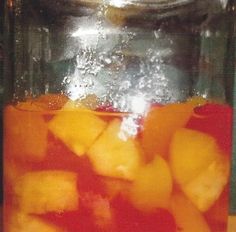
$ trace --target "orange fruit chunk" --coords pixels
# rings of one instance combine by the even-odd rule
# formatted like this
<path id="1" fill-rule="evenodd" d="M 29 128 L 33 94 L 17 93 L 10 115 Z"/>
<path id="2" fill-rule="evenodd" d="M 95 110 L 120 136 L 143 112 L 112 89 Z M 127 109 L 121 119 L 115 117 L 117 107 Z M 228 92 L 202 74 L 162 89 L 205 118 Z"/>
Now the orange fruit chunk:
<path id="1" fill-rule="evenodd" d="M 46 124 L 40 111 L 34 111 L 35 107 L 29 102 L 25 102 L 23 105 L 15 107 L 11 105 L 6 106 L 4 113 L 4 130 L 5 142 L 4 140 L 5 150 L 6 154 L 11 154 L 11 156 L 19 158 L 26 161 L 40 161 L 44 158 L 46 154 L 47 142 L 47 137 L 48 129 Z M 22 106 L 23 106 L 24 110 L 19 109 L 17 108 Z"/>
<path id="2" fill-rule="evenodd" d="M 141 137 L 141 143 L 145 153 L 146 159 L 148 161 L 153 160 L 154 156 L 158 154 L 165 157 L 168 153 L 169 144 L 172 136 L 176 130 L 186 125 L 193 112 L 195 104 L 191 103 L 183 103 L 171 104 L 161 107 L 153 107 L 148 114 L 144 121 L 143 130 Z"/>
<path id="3" fill-rule="evenodd" d="M 121 128 L 121 120 L 115 119 L 110 122 L 108 126 L 100 136 L 90 148 L 88 152 L 88 155 L 94 168 L 96 173 L 103 176 L 125 179 L 126 180 L 133 180 L 135 176 L 135 173 L 140 164 L 140 151 L 135 140 L 131 137 L 125 139 L 120 136 Z"/>
<path id="4" fill-rule="evenodd" d="M 144 211 L 152 211 L 158 208 L 167 208 L 172 190 L 172 179 L 170 170 L 166 161 L 161 157 L 157 155 L 152 162 L 145 165 L 139 168 L 136 175 L 132 185 L 131 190 L 130 198 L 134 206 L 138 209 Z"/>
<path id="5" fill-rule="evenodd" d="M 184 195 L 180 194 L 174 194 L 171 199 L 171 211 L 175 219 L 177 226 L 180 229 L 177 231 L 186 232 L 211 232 L 211 231 L 203 215 L 198 210 Z"/>
<path id="6" fill-rule="evenodd" d="M 67 147 L 77 155 L 80 156 L 84 155 L 89 148 L 106 127 L 107 123 L 99 117 L 95 115 L 92 111 L 88 110 L 82 106 L 77 106 L 75 102 L 69 100 L 64 106 L 57 114 L 49 123 L 49 128 L 52 133 L 58 138 L 62 140 Z"/>
<path id="7" fill-rule="evenodd" d="M 183 190 L 188 197 L 197 207 L 201 212 L 205 212 L 215 203 L 222 193 L 225 186 L 228 182 L 230 166 L 228 159 L 216 153 L 216 157 L 219 155 L 206 169 L 201 171 L 199 175 L 189 182 L 189 183 L 182 187 Z"/>
<path id="8" fill-rule="evenodd" d="M 65 231 L 56 226 L 52 224 L 46 222 L 42 220 L 37 217 L 28 215 L 21 212 L 17 212 L 17 210 L 15 213 L 14 211 L 10 217 L 9 225 L 7 223 L 5 227 L 7 232 L 62 232 Z"/>
<path id="9" fill-rule="evenodd" d="M 44 214 L 48 212 L 55 212 L 59 213 L 65 211 L 73 211 L 77 209 L 79 204 L 79 194 L 77 188 L 77 174 L 73 172 L 65 171 L 45 171 L 29 172 L 18 178 L 13 188 L 15 199 L 18 205 L 22 212 L 28 213 L 39 214 Z"/>
<path id="10" fill-rule="evenodd" d="M 175 179 L 180 185 L 184 185 L 197 176 L 205 169 L 207 168 L 210 163 L 214 161 L 215 157 L 215 152 L 218 152 L 216 143 L 213 137 L 201 132 L 194 130 L 184 128 L 180 128 L 175 134 L 171 142 L 170 149 L 170 166 Z"/>
<path id="11" fill-rule="evenodd" d="M 190 129 L 182 128 L 176 132 L 171 143 L 170 150 L 170 165 L 173 176 L 175 180 L 185 194 L 201 212 L 205 212 L 210 208 L 219 197 L 228 181 L 229 173 L 229 159 L 223 154 L 222 154 L 218 146 L 214 137 L 204 133 Z"/>

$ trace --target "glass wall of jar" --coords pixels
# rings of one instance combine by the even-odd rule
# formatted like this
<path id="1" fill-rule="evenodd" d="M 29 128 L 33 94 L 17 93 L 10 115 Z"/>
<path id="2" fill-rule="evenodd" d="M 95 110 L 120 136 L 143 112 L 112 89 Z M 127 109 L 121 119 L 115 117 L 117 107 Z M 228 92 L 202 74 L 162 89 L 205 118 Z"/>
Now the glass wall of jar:
<path id="1" fill-rule="evenodd" d="M 65 231 L 144 232 L 174 232 L 178 231 L 209 232 L 226 232 L 227 223 L 232 142 L 232 93 L 233 73 L 229 71 L 229 42 L 232 36 L 230 30 L 233 20 L 226 0 L 165 0 L 161 1 L 89 0 L 8 0 L 6 6 L 6 38 L 5 82 L 6 94 L 4 112 L 4 189 L 5 232 L 34 230 L 58 232 Z"/>

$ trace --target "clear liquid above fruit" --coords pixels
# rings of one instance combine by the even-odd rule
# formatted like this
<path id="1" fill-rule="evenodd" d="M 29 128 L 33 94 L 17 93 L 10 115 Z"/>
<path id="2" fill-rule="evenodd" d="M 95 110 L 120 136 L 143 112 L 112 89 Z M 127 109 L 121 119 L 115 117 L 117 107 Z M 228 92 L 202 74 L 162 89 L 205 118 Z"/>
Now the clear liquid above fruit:
<path id="1" fill-rule="evenodd" d="M 120 112 L 108 105 L 96 107 L 96 96 L 91 96 L 81 101 L 73 101 L 62 95 L 44 95 L 36 99 L 32 99 L 12 105 L 6 105 L 4 113 L 5 120 L 4 163 L 5 203 L 4 207 L 5 213 L 4 226 L 5 232 L 194 232 L 226 232 L 227 223 L 229 180 L 231 153 L 232 108 L 225 104 L 210 101 L 200 98 L 192 98 L 185 102 L 178 103 L 143 105 L 139 102 L 134 106 L 135 112 Z"/>

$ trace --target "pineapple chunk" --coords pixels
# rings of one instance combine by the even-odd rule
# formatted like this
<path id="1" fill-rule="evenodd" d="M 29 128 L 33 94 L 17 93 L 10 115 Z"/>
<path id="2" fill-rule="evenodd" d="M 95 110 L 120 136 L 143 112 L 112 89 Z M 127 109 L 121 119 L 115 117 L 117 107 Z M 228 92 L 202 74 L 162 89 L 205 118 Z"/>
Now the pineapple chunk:
<path id="1" fill-rule="evenodd" d="M 14 193 L 16 197 L 16 200 L 19 206 L 22 211 L 27 213 L 42 214 L 49 212 L 53 212 L 72 211 L 78 208 L 79 199 L 79 195 L 77 189 L 77 177 L 76 173 L 69 172 L 63 171 L 40 171 L 38 172 L 30 172 L 20 177 L 16 182 L 14 188 Z"/>
<path id="2" fill-rule="evenodd" d="M 208 210 L 215 202 L 220 196 L 220 195 L 223 191 L 225 185 L 227 184 L 229 175 L 229 169 L 230 171 L 228 159 L 222 159 L 224 158 L 219 156 L 218 158 L 219 159 L 214 161 L 194 179 L 184 186 L 183 185 L 183 190 L 188 197 L 196 206 L 200 211 L 204 212 Z"/>
<path id="3" fill-rule="evenodd" d="M 219 197 L 228 181 L 229 173 L 229 160 L 220 151 L 214 138 L 204 133 L 184 128 L 177 131 L 175 134 L 171 144 L 170 155 L 170 165 L 174 178 L 182 190 L 200 211 L 207 211 Z"/>
<path id="4" fill-rule="evenodd" d="M 54 225 L 44 222 L 44 221 L 32 216 L 29 216 L 23 213 L 19 212 L 14 212 L 11 217 L 10 222 L 6 224 L 6 232 L 62 232 L 62 230 Z"/>
<path id="5" fill-rule="evenodd" d="M 61 139 L 73 152 L 79 156 L 83 155 L 96 139 L 99 136 L 106 126 L 106 122 L 101 119 L 90 111 L 82 107 L 78 108 L 73 102 L 69 101 L 64 107 L 52 120 L 49 124 L 49 128 L 55 136 Z"/>
<path id="6" fill-rule="evenodd" d="M 114 119 L 109 125 L 108 127 L 102 134 L 95 142 L 88 151 L 88 155 L 97 173 L 104 176 L 120 178 L 128 180 L 133 180 L 135 176 L 135 173 L 140 164 L 140 153 L 136 143 L 134 139 L 130 138 L 124 139 L 120 136 L 121 126 L 121 121 L 118 119 Z"/>
<path id="7" fill-rule="evenodd" d="M 215 154 L 218 148 L 214 138 L 204 133 L 193 130 L 182 128 L 175 133 L 171 143 L 170 150 L 170 164 L 174 177 L 178 183 L 182 185 L 188 182 L 197 176 L 198 176 L 201 171 L 205 169 L 215 160 L 216 156 Z"/>
<path id="8" fill-rule="evenodd" d="M 175 219 L 177 225 L 181 232 L 211 232 L 211 231 L 205 219 L 201 213 L 198 210 L 186 197 L 181 194 L 176 194 L 172 196 L 171 201 L 171 211 Z"/>
<path id="9" fill-rule="evenodd" d="M 139 209 L 145 211 L 151 211 L 157 208 L 166 208 L 168 205 L 170 197 L 172 190 L 172 179 L 169 167 L 165 160 L 159 156 L 155 156 L 157 157 L 150 163 L 142 167 L 140 167 L 138 171 L 132 186 L 131 191 L 130 198 L 134 206 Z"/>
<path id="10" fill-rule="evenodd" d="M 151 161 L 156 154 L 166 157 L 168 153 L 170 141 L 172 136 L 176 130 L 185 126 L 190 118 L 193 112 L 194 107 L 194 103 L 183 103 L 181 104 L 178 103 L 174 104 L 169 104 L 165 106 L 159 107 L 153 107 L 148 114 L 144 121 L 143 130 L 141 138 L 141 143 L 145 153 L 146 161 Z"/>

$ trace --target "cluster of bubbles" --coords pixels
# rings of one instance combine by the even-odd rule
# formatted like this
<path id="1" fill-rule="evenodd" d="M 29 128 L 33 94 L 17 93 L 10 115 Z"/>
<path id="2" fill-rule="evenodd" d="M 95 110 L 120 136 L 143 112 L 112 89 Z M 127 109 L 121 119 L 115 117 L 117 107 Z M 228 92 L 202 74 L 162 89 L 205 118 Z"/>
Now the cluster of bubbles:
<path id="1" fill-rule="evenodd" d="M 152 25 L 133 20 L 130 24 L 122 24 L 128 16 L 127 12 L 116 10 L 117 4 L 123 2 L 140 3 L 144 1 L 123 1 L 99 0 L 99 5 L 90 7 L 86 14 L 70 14 L 63 8 L 65 15 L 57 17 L 50 22 L 43 36 L 47 46 L 42 45 L 44 52 L 38 52 L 39 49 L 33 49 L 31 53 L 40 53 L 39 56 L 46 55 L 44 67 L 44 85 L 47 92 L 55 92 L 62 91 L 74 100 L 84 98 L 89 95 L 95 95 L 99 98 L 101 103 L 108 103 L 120 111 L 133 111 L 137 104 L 142 110 L 144 104 L 158 103 L 165 104 L 171 102 L 183 101 L 190 96 L 193 86 L 193 68 L 198 69 L 197 64 L 199 59 L 191 57 L 195 45 L 193 41 L 195 34 L 191 34 L 193 24 L 185 25 L 184 17 L 180 15 L 180 19 L 172 18 L 168 15 L 161 15 L 160 23 L 154 20 Z M 219 9 L 215 6 L 225 7 L 227 0 L 216 0 L 212 1 L 198 0 L 168 0 L 164 1 L 156 1 L 155 4 L 161 7 L 182 4 L 193 4 L 200 9 L 197 13 L 203 9 Z M 36 67 L 35 63 L 41 65 L 41 60 L 37 58 L 37 54 L 32 54 L 33 59 L 31 67 Z M 43 0 L 37 0 L 42 4 L 46 5 L 51 4 Z M 70 0 L 74 5 L 81 1 Z M 215 7 L 204 8 L 205 4 L 211 5 Z M 42 38 L 37 35 L 42 33 L 35 34 L 35 38 Z M 142 12 L 137 11 L 138 17 Z M 138 98 L 141 104 L 136 103 Z M 171 14 L 176 11 L 170 10 Z M 86 0 L 82 2 L 92 2 Z M 56 0 L 52 2 L 61 2 Z M 145 1 L 148 5 L 149 1 Z"/>
<path id="2" fill-rule="evenodd" d="M 96 11 L 96 14 L 74 19 L 76 21 L 74 29 L 70 34 L 70 46 L 65 48 L 62 59 L 74 59 L 73 63 L 74 67 L 73 72 L 68 72 L 64 77 L 63 83 L 67 94 L 72 99 L 82 98 L 93 93 L 103 102 L 109 102 L 115 108 L 121 111 L 131 111 L 135 101 L 143 99 L 146 103 L 155 102 L 164 103 L 184 100 L 189 93 L 189 87 L 190 83 L 188 75 L 185 71 L 180 69 L 175 65 L 171 64 L 170 60 L 177 54 L 179 48 L 178 41 L 176 44 L 176 35 L 167 34 L 160 29 L 151 30 L 140 27 L 131 27 L 115 25 L 104 17 L 104 11 L 108 9 L 104 7 Z"/>

